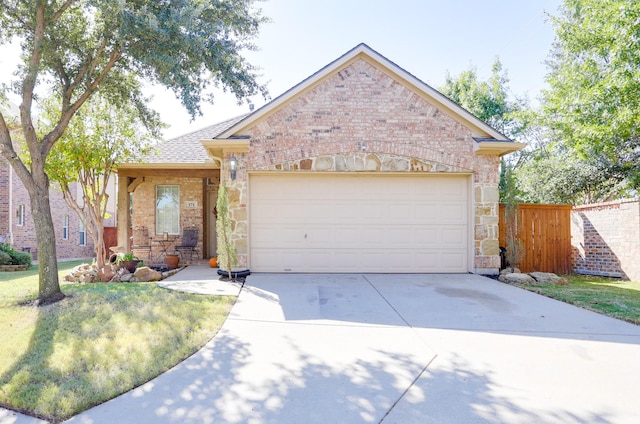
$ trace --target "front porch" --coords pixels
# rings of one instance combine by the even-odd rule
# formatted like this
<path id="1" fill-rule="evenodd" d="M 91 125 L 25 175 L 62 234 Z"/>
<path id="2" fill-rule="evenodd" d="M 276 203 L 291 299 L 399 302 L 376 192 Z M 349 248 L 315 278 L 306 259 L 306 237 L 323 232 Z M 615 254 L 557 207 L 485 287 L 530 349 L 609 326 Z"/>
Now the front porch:
<path id="1" fill-rule="evenodd" d="M 188 243 L 185 230 L 194 232 L 194 248 L 181 249 L 180 264 L 189 264 L 208 265 L 209 258 L 216 255 L 217 242 L 215 228 L 216 221 L 215 208 L 220 178 L 220 170 L 212 163 L 206 168 L 158 168 L 156 163 L 152 169 L 149 165 L 121 166 L 118 170 L 118 245 L 124 247 L 125 252 L 132 252 L 141 259 L 150 264 L 163 264 L 166 254 L 178 253 L 177 248 Z"/>

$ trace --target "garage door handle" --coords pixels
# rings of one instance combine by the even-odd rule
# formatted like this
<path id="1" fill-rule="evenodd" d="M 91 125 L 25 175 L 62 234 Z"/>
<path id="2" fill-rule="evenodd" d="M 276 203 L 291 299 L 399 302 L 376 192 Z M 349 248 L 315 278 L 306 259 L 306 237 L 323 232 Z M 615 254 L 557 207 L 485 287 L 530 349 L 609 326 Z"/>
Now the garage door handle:
<path id="1" fill-rule="evenodd" d="M 307 239 L 307 235 L 305 232 L 304 238 Z"/>

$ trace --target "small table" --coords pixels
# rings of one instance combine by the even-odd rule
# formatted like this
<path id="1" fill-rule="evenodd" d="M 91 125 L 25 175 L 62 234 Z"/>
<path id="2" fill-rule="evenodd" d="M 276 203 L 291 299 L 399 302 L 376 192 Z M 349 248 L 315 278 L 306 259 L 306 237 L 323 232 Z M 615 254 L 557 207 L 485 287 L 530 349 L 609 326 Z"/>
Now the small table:
<path id="1" fill-rule="evenodd" d="M 157 238 L 153 240 L 153 241 L 157 243 L 161 246 L 162 251 L 158 257 L 158 259 L 161 259 L 165 257 L 169 254 L 167 250 L 175 241 L 173 238 L 166 239 L 162 238 Z"/>

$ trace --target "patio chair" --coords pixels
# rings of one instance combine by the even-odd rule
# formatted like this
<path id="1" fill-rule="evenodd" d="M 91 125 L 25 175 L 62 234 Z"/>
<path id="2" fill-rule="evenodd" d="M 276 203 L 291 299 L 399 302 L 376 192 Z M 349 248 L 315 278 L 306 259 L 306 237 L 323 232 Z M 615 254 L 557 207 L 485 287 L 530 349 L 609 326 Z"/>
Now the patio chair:
<path id="1" fill-rule="evenodd" d="M 0 244 L 5 244 L 6 241 L 7 243 L 10 237 L 10 233 L 5 234 L 7 235 L 0 235 Z"/>
<path id="2" fill-rule="evenodd" d="M 131 251 L 138 251 L 147 252 L 147 258 L 151 260 L 151 244 L 147 228 L 143 226 L 136 226 L 133 230 L 132 244 Z M 137 253 L 136 256 L 141 257 Z"/>
<path id="3" fill-rule="evenodd" d="M 194 252 L 197 254 L 198 252 L 196 248 L 197 247 L 199 231 L 197 227 L 186 227 L 183 231 L 182 241 L 180 245 L 175 245 L 175 251 L 179 253 L 181 258 L 183 257 L 183 252 L 189 252 L 189 260 L 191 260 Z"/>

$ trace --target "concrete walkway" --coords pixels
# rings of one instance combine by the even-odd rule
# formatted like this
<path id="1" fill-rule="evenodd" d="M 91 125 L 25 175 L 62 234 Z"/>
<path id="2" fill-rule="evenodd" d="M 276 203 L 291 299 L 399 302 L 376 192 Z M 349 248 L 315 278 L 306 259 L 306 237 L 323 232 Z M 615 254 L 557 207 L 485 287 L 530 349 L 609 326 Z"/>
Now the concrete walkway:
<path id="1" fill-rule="evenodd" d="M 159 282 L 158 286 L 169 289 L 190 293 L 213 295 L 232 295 L 237 296 L 242 288 L 242 283 L 237 283 L 220 281 L 217 272 L 217 268 L 212 268 L 208 266 L 204 266 L 190 265 L 173 275 Z"/>
<path id="2" fill-rule="evenodd" d="M 383 423 L 640 423 L 640 327 L 608 318 L 476 275 L 292 275 L 256 274 L 249 276 L 234 308 L 218 335 L 199 352 L 161 376 L 128 393 L 72 418 L 73 423 Z"/>

